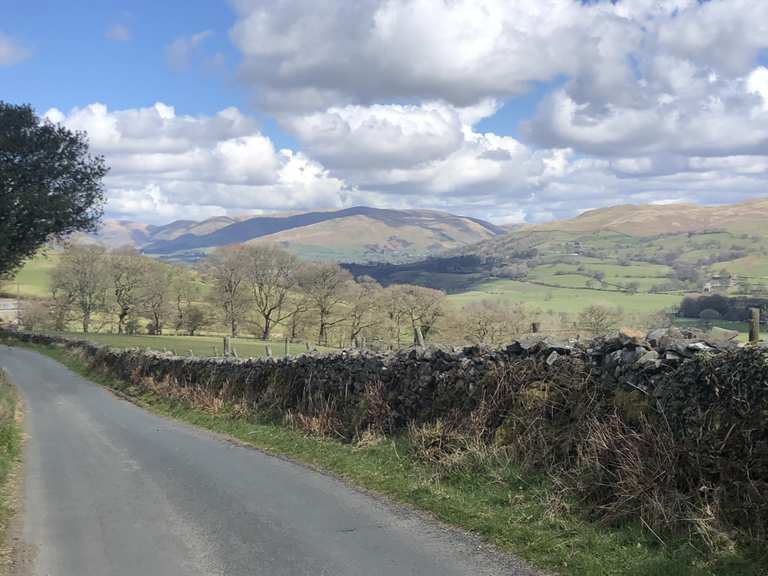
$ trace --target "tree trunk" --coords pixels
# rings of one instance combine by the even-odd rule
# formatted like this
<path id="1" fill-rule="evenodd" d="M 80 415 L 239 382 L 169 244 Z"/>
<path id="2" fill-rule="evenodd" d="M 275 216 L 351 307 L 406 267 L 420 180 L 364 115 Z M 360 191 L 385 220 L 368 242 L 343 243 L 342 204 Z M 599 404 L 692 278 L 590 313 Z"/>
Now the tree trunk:
<path id="1" fill-rule="evenodd" d="M 318 345 L 322 345 L 326 342 L 327 338 L 326 315 L 321 309 L 320 314 L 320 322 L 318 338 Z"/>
<path id="2" fill-rule="evenodd" d="M 269 340 L 271 329 L 271 319 L 269 315 L 264 317 L 264 326 L 261 339 L 264 341 Z"/>
<path id="3" fill-rule="evenodd" d="M 83 316 L 82 325 L 84 334 L 88 334 L 90 326 L 90 313 L 85 313 Z"/>

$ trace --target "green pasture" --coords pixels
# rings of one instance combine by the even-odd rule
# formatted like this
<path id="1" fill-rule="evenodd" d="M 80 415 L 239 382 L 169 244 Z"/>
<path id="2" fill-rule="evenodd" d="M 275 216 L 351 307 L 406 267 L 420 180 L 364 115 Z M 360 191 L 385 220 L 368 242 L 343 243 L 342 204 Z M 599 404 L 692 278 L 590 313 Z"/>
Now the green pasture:
<path id="1" fill-rule="evenodd" d="M 724 268 L 733 274 L 755 278 L 760 278 L 768 282 L 768 256 L 760 255 L 750 255 L 745 257 L 721 264 L 720 268 Z"/>
<path id="2" fill-rule="evenodd" d="M 682 295 L 640 293 L 632 294 L 624 292 L 569 288 L 553 288 L 512 280 L 494 280 L 477 285 L 474 289 L 463 293 L 450 295 L 448 300 L 455 304 L 462 305 L 481 300 L 488 299 L 504 302 L 521 302 L 555 312 L 577 313 L 592 305 L 620 306 L 625 312 L 642 313 L 653 313 L 677 307 L 682 299 Z"/>
<path id="3" fill-rule="evenodd" d="M 681 327 L 691 327 L 706 330 L 712 327 L 717 327 L 725 329 L 738 331 L 740 334 L 737 340 L 744 342 L 748 341 L 749 329 L 749 323 L 737 321 L 721 320 L 705 321 L 697 319 L 677 318 L 673 322 L 674 325 Z M 761 329 L 765 333 L 765 327 Z"/>
<path id="4" fill-rule="evenodd" d="M 94 333 L 86 335 L 79 333 L 65 333 L 64 336 L 79 339 L 84 339 L 117 348 L 137 348 L 158 351 L 168 351 L 181 356 L 193 355 L 200 357 L 207 357 L 223 355 L 223 340 L 222 336 L 151 335 L 121 335 L 105 333 Z M 263 341 L 252 338 L 233 338 L 230 343 L 240 358 L 267 356 L 267 346 L 271 347 L 272 356 L 285 356 L 285 342 L 275 341 Z M 289 343 L 288 348 L 289 355 L 296 355 L 308 351 L 305 343 Z"/>
<path id="5" fill-rule="evenodd" d="M 47 296 L 49 292 L 49 285 L 50 273 L 55 266 L 58 260 L 58 254 L 51 251 L 47 253 L 42 253 L 27 261 L 17 273 L 13 279 L 4 282 L 0 281 L 0 292 L 15 296 L 18 284 L 18 293 L 23 297 L 41 298 Z"/>

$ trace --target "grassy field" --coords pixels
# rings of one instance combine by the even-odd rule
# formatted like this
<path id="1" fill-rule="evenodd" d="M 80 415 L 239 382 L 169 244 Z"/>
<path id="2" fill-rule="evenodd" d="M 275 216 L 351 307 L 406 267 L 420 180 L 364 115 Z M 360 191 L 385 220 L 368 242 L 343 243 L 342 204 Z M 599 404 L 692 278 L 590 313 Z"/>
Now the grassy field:
<path id="1" fill-rule="evenodd" d="M 193 356 L 204 357 L 222 355 L 223 351 L 223 336 L 202 336 L 170 335 L 151 336 L 147 335 L 122 335 L 102 333 L 95 333 L 85 336 L 81 333 L 64 333 L 63 336 L 79 339 L 84 339 L 117 348 L 138 348 L 159 351 L 168 351 L 180 356 L 189 356 L 191 351 Z M 240 358 L 267 356 L 266 348 L 270 345 L 273 356 L 285 356 L 285 342 L 273 341 L 266 342 L 250 338 L 233 338 L 231 342 L 234 349 Z M 302 343 L 289 343 L 288 351 L 290 355 L 296 355 L 307 351 L 307 346 Z M 322 351 L 327 349 L 318 348 Z"/>
<path id="2" fill-rule="evenodd" d="M 22 297 L 28 297 L 39 298 L 48 296 L 49 292 L 49 283 L 50 273 L 56 264 L 58 257 L 54 251 L 47 254 L 40 254 L 30 260 L 20 269 L 12 280 L 5 282 L 0 282 L 0 293 L 4 293 L 10 296 L 16 296 L 17 284 L 19 292 Z"/>
<path id="3" fill-rule="evenodd" d="M 741 275 L 752 278 L 757 278 L 768 281 L 768 258 L 757 255 L 749 255 L 724 264 L 723 267 L 733 274 Z"/>
<path id="4" fill-rule="evenodd" d="M 566 288 L 555 288 L 511 280 L 496 280 L 483 283 L 469 291 L 448 296 L 450 302 L 460 305 L 484 299 L 490 299 L 505 302 L 522 302 L 546 311 L 576 313 L 591 305 L 605 305 L 613 307 L 621 307 L 624 311 L 632 313 L 652 313 L 678 307 L 683 295 L 639 293 L 631 294 L 625 292 Z"/>
<path id="5" fill-rule="evenodd" d="M 472 469 L 441 475 L 417 458 L 407 438 L 384 438 L 362 444 L 347 444 L 315 437 L 257 416 L 246 417 L 227 406 L 214 412 L 146 390 L 131 388 L 124 383 L 89 370 L 74 356 L 59 348 L 36 346 L 37 350 L 58 360 L 92 380 L 128 393 L 136 403 L 156 413 L 227 435 L 271 453 L 282 455 L 340 476 L 353 483 L 433 514 L 442 521 L 467 529 L 505 550 L 513 552 L 538 567 L 565 576 L 764 576 L 768 567 L 765 551 L 735 550 L 715 556 L 702 553 L 686 538 L 667 538 L 663 546 L 653 535 L 637 526 L 609 527 L 588 521 L 580 514 L 576 503 L 561 503 L 556 512 L 553 506 L 555 490 L 548 478 L 528 473 L 514 466 L 496 461 Z"/>

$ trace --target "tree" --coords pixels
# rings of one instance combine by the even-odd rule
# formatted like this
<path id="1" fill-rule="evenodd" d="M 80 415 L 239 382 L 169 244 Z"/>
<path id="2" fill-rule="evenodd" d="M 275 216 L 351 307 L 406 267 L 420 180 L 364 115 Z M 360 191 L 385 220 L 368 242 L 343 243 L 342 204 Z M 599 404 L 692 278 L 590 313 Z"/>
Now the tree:
<path id="1" fill-rule="evenodd" d="M 146 263 L 145 272 L 145 279 L 141 291 L 141 300 L 146 316 L 150 319 L 149 332 L 156 335 L 162 334 L 165 321 L 169 314 L 172 306 L 171 287 L 173 276 L 173 269 L 171 265 L 157 260 L 152 260 Z"/>
<path id="2" fill-rule="evenodd" d="M 606 306 L 598 305 L 591 305 L 583 310 L 579 315 L 579 322 L 580 326 L 594 336 L 602 336 L 617 328 L 619 322 L 621 317 L 621 311 L 618 309 L 613 309 Z"/>
<path id="3" fill-rule="evenodd" d="M 51 291 L 54 298 L 60 298 L 66 301 L 77 311 L 82 327 L 83 333 L 87 334 L 90 330 L 94 315 L 98 312 L 104 311 L 109 287 L 106 273 L 105 250 L 102 246 L 89 244 L 74 244 L 67 247 L 62 254 L 51 277 Z"/>
<path id="4" fill-rule="evenodd" d="M 47 302 L 35 301 L 30 301 L 25 303 L 21 310 L 20 323 L 26 331 L 32 332 L 50 327 L 51 321 L 50 307 Z"/>
<path id="5" fill-rule="evenodd" d="M 127 247 L 112 251 L 108 256 L 107 261 L 106 271 L 109 276 L 114 303 L 117 311 L 118 325 L 118 334 L 124 334 L 126 322 L 139 306 L 143 284 L 146 280 L 147 258 L 142 256 L 133 248 Z"/>
<path id="6" fill-rule="evenodd" d="M 397 285 L 386 287 L 381 293 L 378 302 L 379 308 L 384 311 L 388 322 L 388 326 L 390 334 L 389 339 L 394 342 L 397 348 L 401 346 L 402 329 L 405 313 L 401 305 L 399 291 Z"/>
<path id="7" fill-rule="evenodd" d="M 192 305 L 187 309 L 183 319 L 183 327 L 187 332 L 189 336 L 194 336 L 198 330 L 207 326 L 210 322 L 209 318 L 204 309 L 200 306 Z"/>
<path id="8" fill-rule="evenodd" d="M 519 303 L 509 304 L 487 299 L 467 304 L 462 307 L 460 316 L 463 327 L 464 337 L 471 342 L 481 344 L 497 345 L 525 331 L 528 318 L 528 314 L 523 305 Z"/>
<path id="9" fill-rule="evenodd" d="M 750 280 L 745 277 L 741 277 L 738 282 L 738 288 L 740 293 L 746 295 L 750 295 L 752 291 L 752 286 Z"/>
<path id="10" fill-rule="evenodd" d="M 237 336 L 240 324 L 245 316 L 249 305 L 244 262 L 248 259 L 247 247 L 234 245 L 218 248 L 209 255 L 204 262 L 203 268 L 213 282 L 209 297 L 214 305 L 222 311 L 224 323 L 228 326 L 231 336 Z"/>
<path id="11" fill-rule="evenodd" d="M 16 106 L 0 101 L 0 275 L 11 272 L 49 240 L 62 238 L 75 231 L 88 231 L 93 229 L 101 216 L 104 197 L 102 180 L 108 170 L 102 157 L 90 155 L 86 135 L 38 118 L 29 105 Z"/>
<path id="12" fill-rule="evenodd" d="M 360 347 L 360 339 L 364 331 L 374 326 L 378 323 L 377 315 L 381 286 L 372 278 L 368 276 L 359 277 L 350 287 L 347 299 L 350 304 L 349 316 L 350 326 L 350 338 L 356 347 Z"/>
<path id="13" fill-rule="evenodd" d="M 343 316 L 333 319 L 333 315 L 344 300 L 349 285 L 352 281 L 352 275 L 335 263 L 318 263 L 305 266 L 300 274 L 299 285 L 313 308 L 317 311 L 319 318 L 318 344 L 322 345 L 328 342 L 329 329 L 343 321 Z"/>
<path id="14" fill-rule="evenodd" d="M 246 279 L 251 292 L 253 304 L 259 316 L 262 340 L 268 340 L 273 326 L 289 318 L 293 311 L 287 306 L 287 300 L 290 293 L 296 286 L 298 281 L 298 274 L 301 264 L 298 258 L 292 254 L 272 244 L 257 244 L 247 248 L 247 258 L 244 264 L 246 268 Z"/>
<path id="15" fill-rule="evenodd" d="M 418 344 L 418 336 L 419 330 L 425 340 L 434 327 L 438 319 L 442 316 L 445 293 L 439 290 L 412 285 L 395 285 L 391 287 L 406 319 L 410 322 L 413 334 L 413 342 Z"/>
<path id="16" fill-rule="evenodd" d="M 185 323 L 185 318 L 195 301 L 200 298 L 201 288 L 195 272 L 186 266 L 174 266 L 172 269 L 170 285 L 170 297 L 172 301 L 174 309 L 174 328 L 177 332 L 183 329 L 188 331 L 188 327 Z"/>
<path id="17" fill-rule="evenodd" d="M 709 325 L 712 321 L 720 320 L 722 318 L 722 314 L 716 310 L 711 308 L 707 308 L 702 310 L 699 314 L 699 318 Z"/>

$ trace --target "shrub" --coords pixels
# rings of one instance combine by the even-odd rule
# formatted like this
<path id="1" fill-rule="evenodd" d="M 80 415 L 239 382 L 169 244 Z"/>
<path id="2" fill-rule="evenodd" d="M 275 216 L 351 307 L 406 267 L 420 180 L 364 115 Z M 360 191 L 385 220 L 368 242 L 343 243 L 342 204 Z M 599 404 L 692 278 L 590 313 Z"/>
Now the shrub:
<path id="1" fill-rule="evenodd" d="M 721 319 L 722 317 L 721 313 L 711 308 L 706 308 L 699 313 L 699 318 L 706 321 L 712 321 Z"/>

